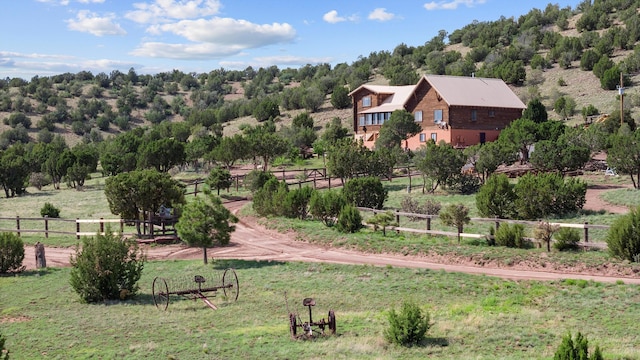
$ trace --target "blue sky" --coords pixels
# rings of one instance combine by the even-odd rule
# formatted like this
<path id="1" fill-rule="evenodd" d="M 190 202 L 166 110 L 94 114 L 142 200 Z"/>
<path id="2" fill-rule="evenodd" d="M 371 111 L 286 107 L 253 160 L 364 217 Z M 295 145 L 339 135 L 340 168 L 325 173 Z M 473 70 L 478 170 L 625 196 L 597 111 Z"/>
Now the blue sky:
<path id="1" fill-rule="evenodd" d="M 3 18 L 0 25 L 0 78 L 19 77 L 29 80 L 35 75 L 48 76 L 69 72 L 91 71 L 94 75 L 101 72 L 109 73 L 116 69 L 126 73 L 132 67 L 139 74 L 152 74 L 174 70 L 201 73 L 220 68 L 240 70 L 250 66 L 256 68 L 276 65 L 282 69 L 288 67 L 297 68 L 308 63 L 349 64 L 375 51 L 392 51 L 400 43 L 418 47 L 432 38 L 442 29 L 449 33 L 474 21 L 494 21 L 501 16 L 517 18 L 535 8 L 544 9 L 549 2 L 574 9 L 581 0 L 542 1 L 514 0 L 291 0 L 144 0 L 137 1 L 110 0 L 2 0 Z"/>

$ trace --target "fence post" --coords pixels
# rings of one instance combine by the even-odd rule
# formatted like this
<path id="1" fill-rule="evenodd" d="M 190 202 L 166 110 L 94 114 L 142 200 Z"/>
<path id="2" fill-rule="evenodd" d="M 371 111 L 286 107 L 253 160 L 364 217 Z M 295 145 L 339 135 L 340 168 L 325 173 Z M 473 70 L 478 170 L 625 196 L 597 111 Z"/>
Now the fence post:
<path id="1" fill-rule="evenodd" d="M 397 213 L 400 211 L 396 210 L 395 213 L 396 213 L 395 217 L 397 225 L 398 224 L 397 226 L 400 226 L 400 215 Z"/>
<path id="2" fill-rule="evenodd" d="M 101 216 L 99 224 L 99 228 L 100 234 L 104 233 L 104 221 L 103 223 L 104 218 L 102 217 Z"/>
<path id="3" fill-rule="evenodd" d="M 46 215 L 44 216 L 45 232 L 45 238 L 48 238 L 48 229 L 49 231 L 48 222 L 48 215 Z"/>
<path id="4" fill-rule="evenodd" d="M 237 193 L 239 190 L 238 191 L 239 187 L 239 176 L 238 174 L 235 178 L 235 189 Z"/>
<path id="5" fill-rule="evenodd" d="M 313 188 L 316 189 L 316 178 L 314 175 L 313 182 Z"/>
<path id="6" fill-rule="evenodd" d="M 79 218 L 76 218 L 76 237 L 79 241 L 80 237 L 80 225 Z"/>
<path id="7" fill-rule="evenodd" d="M 328 188 L 330 191 L 331 187 L 331 177 L 328 177 Z"/>
<path id="8" fill-rule="evenodd" d="M 16 224 L 17 234 L 19 238 L 21 236 L 20 229 L 20 217 L 18 216 L 16 216 Z"/>
<path id="9" fill-rule="evenodd" d="M 155 237 L 154 236 L 154 225 L 152 221 L 153 215 L 153 213 L 149 212 L 148 220 L 149 226 L 149 233 L 151 238 Z"/>
<path id="10" fill-rule="evenodd" d="M 286 178 L 285 168 L 283 166 L 282 171 L 282 179 L 285 180 Z"/>
<path id="11" fill-rule="evenodd" d="M 412 187 L 412 181 L 410 168 L 411 167 L 407 166 L 407 172 L 409 180 L 409 186 L 408 184 L 409 193 Z"/>
<path id="12" fill-rule="evenodd" d="M 298 188 L 301 189 L 301 187 L 302 181 L 300 180 L 298 180 Z"/>
<path id="13" fill-rule="evenodd" d="M 496 217 L 495 224 L 495 230 L 497 231 L 500 225 L 500 223 L 497 219 Z"/>
<path id="14" fill-rule="evenodd" d="M 431 229 L 431 217 L 427 217 L 427 231 L 430 231 Z"/>
<path id="15" fill-rule="evenodd" d="M 585 242 L 586 244 L 589 240 L 588 231 L 588 226 L 587 228 L 588 222 L 585 222 L 584 225 L 585 225 L 584 230 L 584 236 Z"/>
<path id="16" fill-rule="evenodd" d="M 124 219 L 121 218 L 120 221 L 120 233 L 123 234 L 124 234 Z"/>
<path id="17" fill-rule="evenodd" d="M 194 197 L 197 197 L 198 189 L 198 183 L 196 180 L 194 184 L 195 185 L 194 190 Z"/>

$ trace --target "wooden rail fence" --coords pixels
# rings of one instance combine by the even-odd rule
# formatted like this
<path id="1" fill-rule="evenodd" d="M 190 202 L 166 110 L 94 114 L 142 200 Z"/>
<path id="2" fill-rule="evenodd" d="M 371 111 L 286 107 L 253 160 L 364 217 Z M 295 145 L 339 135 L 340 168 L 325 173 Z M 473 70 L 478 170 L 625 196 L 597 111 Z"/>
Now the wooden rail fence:
<path id="1" fill-rule="evenodd" d="M 399 211 L 392 211 L 395 217 L 395 222 L 398 226 L 391 226 L 387 229 L 399 231 L 435 235 L 442 235 L 456 237 L 458 236 L 466 238 L 487 238 L 488 234 L 465 233 L 461 233 L 437 230 L 432 230 L 432 223 L 433 219 L 437 219 L 439 215 L 433 215 L 410 213 Z M 600 242 L 590 242 L 589 229 L 601 229 L 605 230 L 609 229 L 609 225 L 602 225 L 590 224 L 586 222 L 580 224 L 570 223 L 562 223 L 550 222 L 549 224 L 554 226 L 583 229 L 582 240 L 578 245 L 584 248 L 591 248 L 606 249 L 606 243 Z M 482 222 L 494 222 L 496 230 L 502 223 L 516 223 L 528 226 L 535 226 L 539 224 L 539 221 L 534 221 L 516 220 L 492 218 L 471 218 L 471 221 Z M 402 216 L 408 219 L 419 218 L 425 219 L 425 226 L 423 229 L 404 227 L 400 226 Z M 387 212 L 390 210 L 381 210 L 362 207 L 357 208 L 362 212 L 370 212 L 374 214 Z M 535 239 L 528 238 L 526 239 L 538 245 Z"/>

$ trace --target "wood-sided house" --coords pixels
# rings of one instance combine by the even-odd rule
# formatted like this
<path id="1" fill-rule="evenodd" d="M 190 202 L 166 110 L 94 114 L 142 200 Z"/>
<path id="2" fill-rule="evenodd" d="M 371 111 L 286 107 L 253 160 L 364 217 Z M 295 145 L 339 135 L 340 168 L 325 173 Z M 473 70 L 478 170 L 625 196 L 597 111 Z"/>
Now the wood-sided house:
<path id="1" fill-rule="evenodd" d="M 381 126 L 390 116 L 393 111 L 403 109 L 413 114 L 415 121 L 421 124 L 422 130 L 419 134 L 407 140 L 403 147 L 414 150 L 423 145 L 427 140 L 432 139 L 437 143 L 442 140 L 457 147 L 464 147 L 496 140 L 503 129 L 514 120 L 520 118 L 526 106 L 501 79 L 434 75 L 424 75 L 416 85 L 401 86 L 362 85 L 350 93 L 353 104 L 353 127 L 356 139 L 362 139 L 366 147 L 373 148 Z"/>

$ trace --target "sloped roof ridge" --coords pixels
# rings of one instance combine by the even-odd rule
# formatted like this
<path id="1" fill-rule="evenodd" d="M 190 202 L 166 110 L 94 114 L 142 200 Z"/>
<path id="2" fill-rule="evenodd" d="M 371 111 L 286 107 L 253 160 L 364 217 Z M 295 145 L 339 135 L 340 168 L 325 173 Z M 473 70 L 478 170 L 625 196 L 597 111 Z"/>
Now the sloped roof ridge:
<path id="1" fill-rule="evenodd" d="M 526 109 L 525 105 L 506 84 L 502 79 L 496 78 L 492 78 L 440 75 L 432 75 L 424 75 L 422 79 L 430 84 L 450 106 L 467 106 Z"/>

